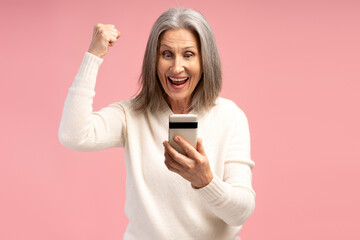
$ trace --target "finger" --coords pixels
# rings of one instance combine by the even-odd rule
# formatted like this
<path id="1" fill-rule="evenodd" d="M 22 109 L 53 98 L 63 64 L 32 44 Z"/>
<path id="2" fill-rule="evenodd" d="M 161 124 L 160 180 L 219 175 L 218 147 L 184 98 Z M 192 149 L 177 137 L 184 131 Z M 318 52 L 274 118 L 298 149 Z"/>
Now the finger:
<path id="1" fill-rule="evenodd" d="M 111 24 L 102 24 L 106 27 L 109 28 L 115 28 L 115 25 Z"/>
<path id="2" fill-rule="evenodd" d="M 109 41 L 109 45 L 112 46 L 116 43 L 117 39 L 115 36 L 111 36 Z"/>
<path id="3" fill-rule="evenodd" d="M 182 154 L 180 153 L 172 147 L 168 141 L 164 141 L 165 152 L 166 152 L 170 155 L 173 160 L 182 166 L 186 166 L 188 165 L 186 159 L 186 157 Z"/>
<path id="4" fill-rule="evenodd" d="M 115 28 L 111 28 L 109 29 L 107 30 L 116 36 L 117 34 L 118 36 L 119 31 Z"/>
<path id="5" fill-rule="evenodd" d="M 178 170 L 167 164 L 167 163 L 165 160 L 165 164 L 167 168 L 171 171 L 179 174 L 179 170 Z"/>
<path id="6" fill-rule="evenodd" d="M 165 164 L 169 169 L 170 171 L 170 168 L 177 170 L 178 173 L 181 169 L 182 171 L 182 166 L 174 160 L 173 159 L 169 154 L 168 152 L 165 152 L 164 157 L 165 155 Z"/>
<path id="7" fill-rule="evenodd" d="M 203 139 L 199 138 L 197 140 L 197 150 L 201 155 L 205 156 L 206 154 L 204 148 L 202 144 L 202 140 Z"/>
<path id="8" fill-rule="evenodd" d="M 183 138 L 180 136 L 175 136 L 174 139 L 175 142 L 183 149 L 187 156 L 193 159 L 199 157 L 199 154 L 195 148 L 191 145 Z"/>

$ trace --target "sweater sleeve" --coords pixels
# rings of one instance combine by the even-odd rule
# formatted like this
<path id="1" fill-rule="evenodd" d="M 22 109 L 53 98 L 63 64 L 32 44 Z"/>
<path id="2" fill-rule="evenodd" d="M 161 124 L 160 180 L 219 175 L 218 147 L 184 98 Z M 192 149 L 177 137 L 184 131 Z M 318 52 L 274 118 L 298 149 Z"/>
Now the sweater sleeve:
<path id="1" fill-rule="evenodd" d="M 255 193 L 252 187 L 252 171 L 251 171 L 255 164 L 250 157 L 250 139 L 248 123 L 245 114 L 238 108 L 234 113 L 234 123 L 231 129 L 224 160 L 224 175 L 222 180 L 214 174 L 213 180 L 206 186 L 196 190 L 201 196 L 205 203 L 213 213 L 229 225 L 238 226 L 243 224 L 252 214 L 255 208 Z"/>
<path id="2" fill-rule="evenodd" d="M 104 60 L 86 51 L 80 67 L 73 83 L 69 90 L 64 106 L 58 134 L 59 140 L 61 144 L 71 149 L 78 151 L 96 151 L 112 147 L 124 146 L 124 137 L 126 129 L 125 114 L 123 106 L 119 103 L 113 103 L 97 112 L 93 112 L 92 104 L 95 93 L 95 86 L 98 70 Z"/>

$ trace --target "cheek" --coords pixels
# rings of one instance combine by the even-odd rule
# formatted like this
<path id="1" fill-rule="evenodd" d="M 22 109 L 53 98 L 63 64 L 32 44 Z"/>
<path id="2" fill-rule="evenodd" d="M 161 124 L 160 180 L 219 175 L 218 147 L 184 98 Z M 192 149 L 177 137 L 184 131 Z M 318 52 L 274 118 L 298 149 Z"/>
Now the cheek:
<path id="1" fill-rule="evenodd" d="M 200 66 L 198 65 L 196 66 L 195 66 L 190 70 L 192 70 L 192 74 L 195 78 L 196 76 L 196 81 L 200 81 L 198 80 L 200 79 L 202 74 L 202 70 Z"/>
<path id="2" fill-rule="evenodd" d="M 166 81 L 167 81 L 165 77 L 165 73 L 163 68 L 160 68 L 162 67 L 158 65 L 157 70 L 157 75 L 160 82 L 163 88 L 167 87 L 166 86 Z"/>
<path id="3" fill-rule="evenodd" d="M 159 78 L 162 73 L 162 67 L 161 62 L 158 62 L 157 65 L 157 73 L 159 76 Z"/>
<path id="4" fill-rule="evenodd" d="M 193 74 L 195 78 L 195 81 L 193 83 L 193 88 L 195 88 L 199 82 L 202 75 L 202 70 L 200 66 L 201 65 L 197 65 L 197 66 L 193 68 Z"/>
<path id="5" fill-rule="evenodd" d="M 191 66 L 191 68 L 192 74 L 197 76 L 202 74 L 202 67 L 200 61 L 199 62 L 198 60 L 194 62 Z"/>
<path id="6" fill-rule="evenodd" d="M 164 78 L 164 76 L 166 72 L 166 68 L 165 64 L 161 61 L 159 61 L 157 67 L 157 72 L 160 78 Z"/>

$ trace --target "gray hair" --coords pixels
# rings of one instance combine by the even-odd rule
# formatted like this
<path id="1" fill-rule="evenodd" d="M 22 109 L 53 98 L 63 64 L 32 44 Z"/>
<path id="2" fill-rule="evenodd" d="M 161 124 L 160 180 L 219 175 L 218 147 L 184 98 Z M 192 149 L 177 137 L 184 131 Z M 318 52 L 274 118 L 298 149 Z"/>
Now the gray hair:
<path id="1" fill-rule="evenodd" d="M 164 107 L 164 100 L 165 92 L 157 75 L 157 57 L 159 45 L 159 40 L 161 36 L 166 30 L 184 28 L 189 30 L 196 34 L 199 39 L 202 62 L 202 67 L 203 73 L 202 78 L 194 90 L 190 107 L 191 108 L 198 111 L 208 110 L 214 105 L 220 91 L 222 82 L 222 76 L 220 58 L 217 49 L 214 35 L 210 26 L 203 16 L 198 12 L 192 9 L 175 8 L 171 8 L 162 14 L 161 14 L 153 26 L 148 40 L 143 61 L 142 70 L 140 77 L 141 89 L 132 102 L 134 109 L 142 111 L 148 110 L 155 112 Z"/>

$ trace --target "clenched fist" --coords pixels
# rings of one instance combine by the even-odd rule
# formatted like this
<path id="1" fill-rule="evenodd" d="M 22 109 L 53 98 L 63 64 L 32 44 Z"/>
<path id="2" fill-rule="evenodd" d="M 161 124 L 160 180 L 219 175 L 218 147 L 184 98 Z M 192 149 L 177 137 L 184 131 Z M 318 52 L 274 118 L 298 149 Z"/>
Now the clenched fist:
<path id="1" fill-rule="evenodd" d="M 101 57 L 105 56 L 109 48 L 109 46 L 112 47 L 120 36 L 120 32 L 116 29 L 114 25 L 98 23 L 94 25 L 92 39 L 88 52 L 89 52 L 99 57 Z"/>

